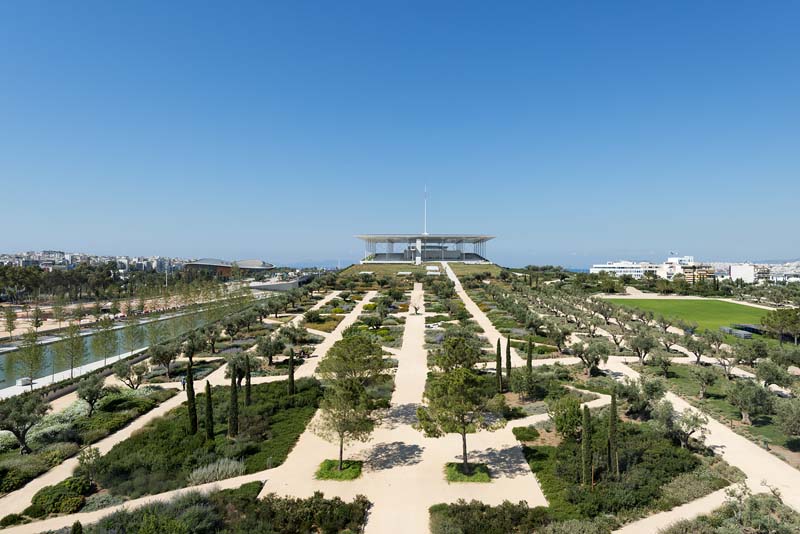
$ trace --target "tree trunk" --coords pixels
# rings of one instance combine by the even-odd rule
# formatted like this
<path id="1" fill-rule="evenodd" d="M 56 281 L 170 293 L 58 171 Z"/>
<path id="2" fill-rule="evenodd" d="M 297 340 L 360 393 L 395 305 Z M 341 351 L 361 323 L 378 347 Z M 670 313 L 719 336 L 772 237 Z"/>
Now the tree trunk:
<path id="1" fill-rule="evenodd" d="M 743 411 L 741 412 L 742 418 L 742 423 L 746 425 L 752 425 L 751 421 L 750 416 L 748 412 Z"/>
<path id="2" fill-rule="evenodd" d="M 463 470 L 464 474 L 468 474 L 469 472 L 468 454 L 467 449 L 466 431 L 464 430 L 462 433 L 462 444 L 463 466 Z"/>
<path id="3" fill-rule="evenodd" d="M 343 446 L 344 436 L 340 434 L 339 445 L 339 457 L 338 470 L 342 472 L 343 466 Z"/>

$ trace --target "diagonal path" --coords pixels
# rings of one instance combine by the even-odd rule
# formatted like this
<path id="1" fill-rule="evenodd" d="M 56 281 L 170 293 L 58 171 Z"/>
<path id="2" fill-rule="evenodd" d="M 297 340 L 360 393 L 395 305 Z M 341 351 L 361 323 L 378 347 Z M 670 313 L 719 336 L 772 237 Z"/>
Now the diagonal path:
<path id="1" fill-rule="evenodd" d="M 32 497 L 42 488 L 62 481 L 71 476 L 78 464 L 77 456 L 66 460 L 20 488 L 0 498 L 0 509 L 3 515 L 14 513 L 20 513 L 30 505 Z M 155 419 L 164 415 L 187 400 L 185 390 L 179 393 L 133 421 L 125 427 L 92 445 L 99 450 L 101 455 L 105 455 L 117 444 L 127 439 L 135 432 L 139 430 Z M 228 384 L 225 375 L 227 365 L 223 365 L 205 377 L 195 381 L 195 391 L 201 391 L 207 379 L 212 386 Z M 336 291 L 330 293 L 316 303 L 312 309 L 321 308 L 340 293 Z M 304 365 L 298 368 L 297 376 L 308 376 L 310 373 L 303 374 Z M 303 320 L 301 314 L 290 322 Z M 285 380 L 285 376 L 276 378 Z M 316 361 L 313 366 L 316 367 Z"/>

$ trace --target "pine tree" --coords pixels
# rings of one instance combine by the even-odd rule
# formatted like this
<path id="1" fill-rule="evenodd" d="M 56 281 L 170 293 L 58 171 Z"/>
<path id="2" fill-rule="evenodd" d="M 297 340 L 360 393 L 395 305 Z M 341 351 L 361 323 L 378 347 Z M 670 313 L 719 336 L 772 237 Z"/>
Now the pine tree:
<path id="1" fill-rule="evenodd" d="M 511 358 L 511 345 L 510 334 L 507 338 L 506 353 L 506 383 L 510 385 L 511 381 L 511 373 L 512 369 Z"/>
<path id="2" fill-rule="evenodd" d="M 193 435 L 197 433 L 198 427 L 197 409 L 196 407 L 194 386 L 193 371 L 192 358 L 189 358 L 187 367 L 186 378 L 187 407 L 189 419 L 189 434 Z"/>
<path id="3" fill-rule="evenodd" d="M 582 467 L 582 484 L 585 486 L 591 484 L 591 457 L 592 453 L 591 449 L 590 426 L 590 415 L 588 406 L 584 404 L 583 415 L 583 419 L 581 433 L 581 445 Z"/>
<path id="4" fill-rule="evenodd" d="M 213 404 L 212 393 L 210 383 L 206 381 L 205 391 L 206 401 L 206 408 L 205 419 L 206 435 L 207 439 L 212 440 L 214 439 L 214 427 Z"/>
<path id="5" fill-rule="evenodd" d="M 503 391 L 502 369 L 501 346 L 500 337 L 497 341 L 496 352 L 496 373 L 497 387 L 498 393 Z"/>
<path id="6" fill-rule="evenodd" d="M 245 405 L 247 406 L 251 405 L 251 369 L 249 355 L 245 355 Z"/>
<path id="7" fill-rule="evenodd" d="M 229 407 L 228 430 L 228 437 L 236 437 L 239 429 L 238 412 L 238 391 L 236 383 L 236 379 L 237 373 L 235 368 L 231 368 L 230 396 Z"/>
<path id="8" fill-rule="evenodd" d="M 527 359 L 526 363 L 528 375 L 532 373 L 533 346 L 532 339 L 533 338 L 529 337 L 527 347 Z"/>
<path id="9" fill-rule="evenodd" d="M 608 449 L 608 462 L 609 470 L 615 478 L 619 479 L 619 461 L 617 449 L 617 416 L 616 395 L 615 391 L 612 391 L 611 398 L 611 403 L 609 409 Z"/>
<path id="10" fill-rule="evenodd" d="M 288 395 L 295 395 L 294 365 L 294 353 L 293 349 L 290 349 L 289 354 L 288 377 Z"/>

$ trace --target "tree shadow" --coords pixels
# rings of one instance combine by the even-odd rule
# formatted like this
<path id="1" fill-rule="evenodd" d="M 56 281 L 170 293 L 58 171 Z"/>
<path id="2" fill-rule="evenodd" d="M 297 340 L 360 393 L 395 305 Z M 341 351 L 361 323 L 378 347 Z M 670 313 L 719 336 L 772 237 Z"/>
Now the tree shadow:
<path id="1" fill-rule="evenodd" d="M 388 428 L 392 429 L 402 425 L 415 425 L 418 421 L 416 412 L 419 405 L 415 403 L 410 403 L 406 404 L 402 404 L 391 407 L 386 415 L 383 419 L 383 424 Z"/>
<path id="2" fill-rule="evenodd" d="M 795 452 L 800 452 L 800 438 L 791 438 L 786 441 L 786 446 L 790 451 Z"/>
<path id="3" fill-rule="evenodd" d="M 532 473 L 519 447 L 517 446 L 512 446 L 502 449 L 498 449 L 492 448 L 470 454 L 468 459 L 473 463 L 485 463 L 489 468 L 493 477 L 502 476 L 513 478 L 519 476 L 523 476 Z"/>
<path id="4" fill-rule="evenodd" d="M 367 452 L 365 460 L 365 465 L 368 470 L 377 471 L 398 467 L 414 465 L 420 463 L 422 458 L 422 453 L 424 449 L 418 445 L 397 441 L 388 443 L 379 443 Z"/>

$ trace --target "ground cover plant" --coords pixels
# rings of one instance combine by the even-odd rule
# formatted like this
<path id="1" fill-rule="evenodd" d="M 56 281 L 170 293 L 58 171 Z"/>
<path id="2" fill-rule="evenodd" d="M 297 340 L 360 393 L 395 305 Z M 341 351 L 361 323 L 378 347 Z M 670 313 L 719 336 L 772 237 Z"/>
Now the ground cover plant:
<path id="1" fill-rule="evenodd" d="M 362 532 L 371 503 L 364 497 L 358 496 L 348 503 L 338 498 L 326 499 L 320 492 L 306 499 L 279 497 L 272 493 L 263 499 L 257 498 L 262 486 L 262 482 L 253 482 L 232 490 L 223 490 L 206 495 L 191 493 L 175 498 L 171 501 L 154 503 L 132 510 L 119 511 L 104 518 L 95 524 L 83 526 L 81 530 L 87 534 L 133 533 L 198 534 L 235 534 L 261 532 L 279 534 L 312 533 L 349 533 Z"/>
<path id="2" fill-rule="evenodd" d="M 315 412 L 322 393 L 320 384 L 315 379 L 298 379 L 296 383 L 296 393 L 288 395 L 286 381 L 252 385 L 250 406 L 245 404 L 244 394 L 237 395 L 239 431 L 234 439 L 227 436 L 231 391 L 229 386 L 212 388 L 213 418 L 212 440 L 208 437 L 206 429 L 193 435 L 187 433 L 187 408 L 185 404 L 152 422 L 128 439 L 120 443 L 96 462 L 98 485 L 116 495 L 132 497 L 161 492 L 186 486 L 193 472 L 226 458 L 244 462 L 246 474 L 277 466 L 283 462 Z M 206 395 L 197 395 L 199 419 L 205 421 Z"/>
<path id="3" fill-rule="evenodd" d="M 733 324 L 759 324 L 767 311 L 750 306 L 712 299 L 607 299 L 615 304 L 631 309 L 639 309 L 697 324 L 700 330 L 706 329 L 716 331 L 722 326 L 729 326 Z"/>
<path id="4" fill-rule="evenodd" d="M 6 432 L 0 433 L 0 494 L 15 490 L 66 459 L 78 453 L 80 448 L 95 442 L 122 428 L 141 415 L 147 412 L 165 400 L 175 395 L 176 390 L 144 386 L 136 390 L 118 389 L 105 390 L 89 417 L 89 408 L 85 401 L 78 400 L 61 412 L 46 415 L 29 430 L 26 440 L 32 451 L 27 454 L 20 454 L 18 441 Z"/>
<path id="5" fill-rule="evenodd" d="M 660 534 L 709 534 L 750 533 L 788 534 L 800 532 L 800 515 L 792 509 L 781 502 L 778 496 L 770 494 L 763 494 L 751 495 L 746 487 L 740 487 L 728 492 L 729 497 L 725 505 L 710 514 L 701 516 L 691 520 L 682 520 L 671 526 L 660 531 Z"/>
<path id="6" fill-rule="evenodd" d="M 342 481 L 353 480 L 361 476 L 363 462 L 354 460 L 344 460 L 341 471 L 339 468 L 339 464 L 337 460 L 328 459 L 323 461 L 316 473 L 315 478 L 322 480 L 340 480 Z"/>
<path id="7" fill-rule="evenodd" d="M 482 463 L 470 463 L 468 471 L 464 471 L 462 463 L 451 462 L 445 465 L 445 477 L 448 482 L 469 482 L 486 483 L 491 482 L 491 478 L 490 471 L 487 465 Z"/>

